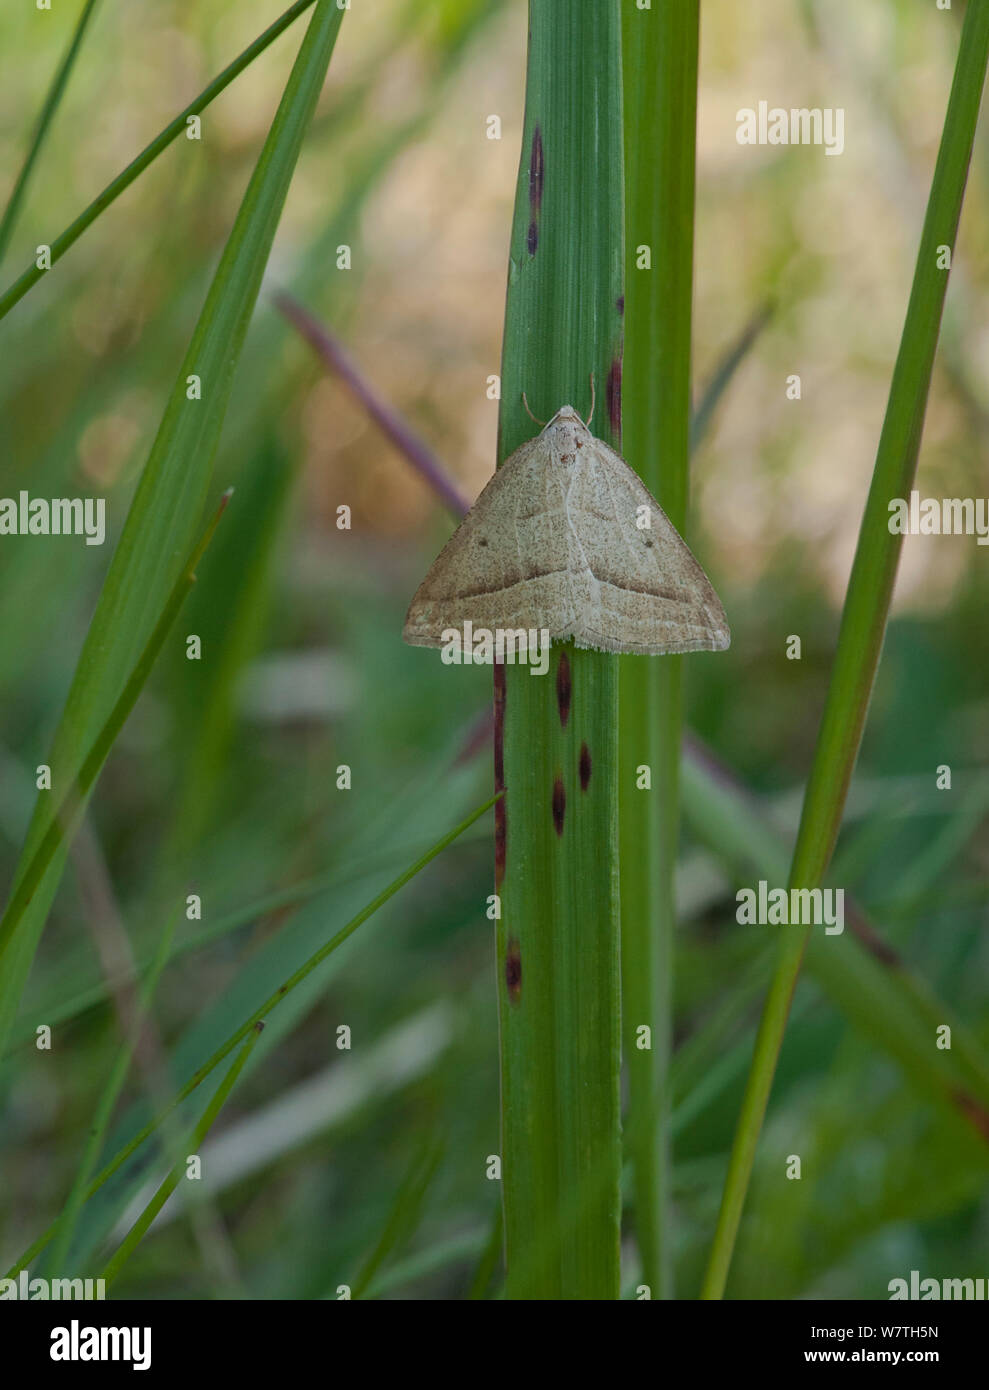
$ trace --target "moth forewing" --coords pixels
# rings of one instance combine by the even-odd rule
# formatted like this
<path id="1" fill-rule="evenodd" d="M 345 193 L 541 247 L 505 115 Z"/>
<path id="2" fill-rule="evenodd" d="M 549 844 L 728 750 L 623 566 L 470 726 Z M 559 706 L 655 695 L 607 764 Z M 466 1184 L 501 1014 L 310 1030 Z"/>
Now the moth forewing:
<path id="1" fill-rule="evenodd" d="M 546 628 L 551 638 L 611 652 L 662 654 L 727 648 L 730 638 L 725 612 L 710 583 L 687 546 L 641 480 L 616 452 L 592 434 L 571 406 L 563 406 L 536 437 L 518 448 L 494 475 L 426 575 L 408 610 L 403 636 L 412 645 L 442 646 L 444 632 L 470 621 L 474 628 Z"/>

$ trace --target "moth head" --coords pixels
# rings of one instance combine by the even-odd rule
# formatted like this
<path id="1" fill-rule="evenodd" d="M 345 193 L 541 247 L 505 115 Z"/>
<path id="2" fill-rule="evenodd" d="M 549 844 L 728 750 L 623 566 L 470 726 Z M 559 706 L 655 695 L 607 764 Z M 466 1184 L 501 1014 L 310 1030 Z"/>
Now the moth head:
<path id="1" fill-rule="evenodd" d="M 577 411 L 571 405 L 564 405 L 551 419 L 547 428 L 560 423 L 571 424 L 575 423 L 583 425 L 583 421 Z"/>
<path id="2" fill-rule="evenodd" d="M 561 408 L 548 424 L 544 432 L 551 437 L 556 458 L 568 471 L 576 463 L 578 451 L 583 447 L 588 435 L 587 427 L 575 409 L 568 405 Z"/>

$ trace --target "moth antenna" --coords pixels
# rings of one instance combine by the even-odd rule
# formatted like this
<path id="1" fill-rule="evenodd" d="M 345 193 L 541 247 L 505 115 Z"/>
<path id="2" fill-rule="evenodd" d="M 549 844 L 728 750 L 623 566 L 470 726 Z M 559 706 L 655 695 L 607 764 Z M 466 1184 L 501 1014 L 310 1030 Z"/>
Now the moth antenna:
<path id="1" fill-rule="evenodd" d="M 545 427 L 546 422 L 538 419 L 532 412 L 527 400 L 525 391 L 523 390 L 522 395 L 522 399 L 526 410 L 532 420 L 541 427 Z"/>
<path id="2" fill-rule="evenodd" d="M 585 425 L 589 430 L 593 418 L 595 406 L 595 388 L 593 370 L 590 374 L 591 406 L 589 415 Z"/>

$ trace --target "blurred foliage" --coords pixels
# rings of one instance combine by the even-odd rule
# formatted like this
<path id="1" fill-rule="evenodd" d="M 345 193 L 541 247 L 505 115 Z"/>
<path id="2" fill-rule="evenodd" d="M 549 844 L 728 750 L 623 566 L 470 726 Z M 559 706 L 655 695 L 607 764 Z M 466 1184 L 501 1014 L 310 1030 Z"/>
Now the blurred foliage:
<path id="1" fill-rule="evenodd" d="M 378 389 L 412 419 L 472 495 L 493 469 L 497 407 L 484 390 L 498 363 L 511 204 L 521 133 L 525 9 L 520 0 L 386 0 L 348 15 L 290 197 L 238 375 L 217 466 L 238 493 L 173 640 L 111 758 L 50 920 L 0 1082 L 4 1112 L 0 1230 L 3 1267 L 54 1217 L 72 1182 L 90 1115 L 119 1043 L 111 998 L 65 1013 L 64 1004 L 102 979 L 94 882 L 107 875 L 136 956 L 148 958 L 174 901 L 201 894 L 203 922 L 185 922 L 156 996 L 157 1079 L 133 1072 L 110 1146 L 135 1127 L 155 1083 L 169 1091 L 288 972 L 423 849 L 490 793 L 489 748 L 458 759 L 489 704 L 490 673 L 445 667 L 399 640 L 404 605 L 449 524 L 442 510 L 271 307 L 267 289 L 285 285 L 341 334 Z M 747 784 L 789 842 L 817 727 L 847 574 L 880 426 L 957 39 L 955 14 L 879 0 L 751 6 L 708 0 L 702 7 L 694 376 L 702 386 L 763 303 L 775 310 L 735 372 L 694 460 L 693 535 L 732 620 L 732 651 L 687 662 L 687 722 Z M 215 1133 L 218 1186 L 151 1234 L 127 1265 L 116 1292 L 139 1297 L 328 1297 L 363 1274 L 382 1297 L 465 1297 L 488 1240 L 499 1196 L 484 1167 L 499 1145 L 490 842 L 469 834 L 367 925 L 273 1016 Z M 3 496 L 107 496 L 111 543 L 4 537 L 0 543 L 0 875 L 9 883 L 33 802 L 35 784 L 136 479 L 302 33 L 297 24 L 205 113 L 202 142 L 179 140 L 2 324 Z M 932 1104 L 805 979 L 787 1039 L 729 1291 L 733 1297 L 883 1297 L 893 1276 L 980 1274 L 988 1224 L 984 1145 Z M 989 762 L 984 551 L 971 537 L 907 537 L 896 603 L 841 843 L 842 878 L 924 981 L 989 1045 L 985 918 L 989 836 L 967 800 Z M 196 92 L 278 14 L 280 4 L 105 2 L 99 6 L 2 267 L 5 285 Z M 977 141 L 917 480 L 922 495 L 985 496 L 985 423 L 989 415 L 987 144 Z M 677 973 L 677 1048 L 704 1038 L 764 947 L 734 923 L 733 879 L 714 851 L 688 830 L 682 848 Z M 707 1253 L 756 1015 L 757 993 L 728 1030 L 742 1061 L 722 1086 L 713 1060 L 675 1140 L 678 1290 L 695 1291 Z M 15 171 L 80 7 L 5 6 L 0 19 L 0 168 Z M 759 102 L 845 107 L 846 152 L 738 147 L 734 112 Z M 146 1173 L 145 1159 L 86 1210 L 74 1257 L 90 1273 Z M 954 846 L 921 896 L 902 898 L 917 858 L 957 824 Z M 304 902 L 265 907 L 267 895 L 325 875 Z M 33 1028 L 59 1015 L 52 1053 L 34 1050 Z M 204 637 L 203 662 L 185 661 L 185 633 Z M 784 1158 L 803 1155 L 803 1181 L 782 1181 Z M 785 399 L 788 374 L 802 375 L 802 401 Z M 952 765 L 952 791 L 934 788 L 940 763 Z M 353 508 L 353 530 L 335 528 L 338 505 Z M 788 635 L 802 636 L 802 660 L 786 660 Z M 485 138 L 490 113 L 503 119 L 502 139 Z M 352 767 L 352 790 L 337 790 L 339 765 Z M 336 1050 L 339 1026 L 351 1028 L 352 1051 Z M 352 270 L 336 269 L 341 244 L 351 245 Z"/>

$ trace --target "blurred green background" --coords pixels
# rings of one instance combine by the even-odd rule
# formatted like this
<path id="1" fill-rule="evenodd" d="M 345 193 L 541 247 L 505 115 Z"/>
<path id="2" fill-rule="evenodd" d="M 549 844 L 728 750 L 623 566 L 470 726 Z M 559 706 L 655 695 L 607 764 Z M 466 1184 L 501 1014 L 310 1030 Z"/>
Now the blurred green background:
<path id="1" fill-rule="evenodd" d="M 486 379 L 498 371 L 509 226 L 521 131 L 526 24 L 523 0 L 381 0 L 348 13 L 292 190 L 239 372 L 218 461 L 218 483 L 237 492 L 190 602 L 106 769 L 54 909 L 1 1078 L 0 1266 L 6 1267 L 60 1209 L 117 1044 L 122 935 L 144 961 L 177 903 L 198 894 L 203 920 L 180 921 L 177 954 L 157 990 L 154 1045 L 131 1074 L 114 1137 L 125 1136 L 151 1095 L 166 1095 L 271 989 L 400 870 L 490 793 L 489 672 L 452 668 L 399 640 L 406 602 L 451 525 L 441 506 L 272 305 L 272 291 L 288 289 L 343 339 L 375 388 L 412 422 L 472 498 L 493 470 L 497 413 Z M 723 599 L 734 633 L 730 653 L 688 661 L 688 725 L 752 791 L 787 843 L 793 837 L 902 321 L 957 43 L 957 15 L 889 0 L 770 0 L 758 7 L 706 0 L 702 8 L 694 372 L 699 393 L 752 317 L 771 307 L 694 456 L 691 542 Z M 469 1291 L 500 1197 L 484 1166 L 499 1145 L 490 826 L 483 821 L 363 928 L 276 1011 L 204 1153 L 205 1181 L 141 1246 L 114 1292 L 137 1297 L 331 1298 L 369 1270 L 382 1297 L 462 1298 Z M 203 298 L 304 29 L 302 20 L 205 111 L 201 141 L 178 140 L 1 325 L 2 496 L 106 496 L 110 536 L 102 550 L 72 538 L 0 538 L 0 876 L 9 884 L 49 744 L 109 558 Z M 734 1297 L 884 1298 L 892 1277 L 986 1275 L 986 1145 L 923 1094 L 807 980 L 788 1035 L 729 1292 Z M 989 694 L 985 551 L 972 537 L 907 537 L 893 616 L 834 874 L 918 975 L 986 1042 Z M 1 271 L 4 286 L 281 8 L 270 0 L 101 3 Z M 677 1113 L 676 1237 L 680 1296 L 694 1296 L 710 1239 L 761 993 L 740 983 L 766 952 L 766 930 L 736 925 L 733 872 L 688 822 L 684 832 L 676 993 L 682 1047 L 724 1025 L 727 1065 L 692 1076 Z M 921 496 L 987 496 L 989 246 L 984 235 L 989 151 L 977 140 L 917 479 Z M 2 198 L 81 7 L 59 2 L 51 13 L 6 5 L 0 17 Z M 845 108 L 845 150 L 739 147 L 735 111 L 759 104 Z M 72 1264 L 88 1271 L 144 1177 L 138 1164 L 90 1203 Z M 780 1182 L 784 1155 L 803 1155 L 802 1182 Z M 40 1023 L 54 1026 L 52 1052 L 33 1046 Z M 203 638 L 202 661 L 184 659 L 190 633 Z M 939 764 L 951 765 L 952 790 L 936 789 Z M 801 376 L 801 400 L 786 399 L 789 375 Z M 335 526 L 340 505 L 352 508 L 352 530 Z"/>

